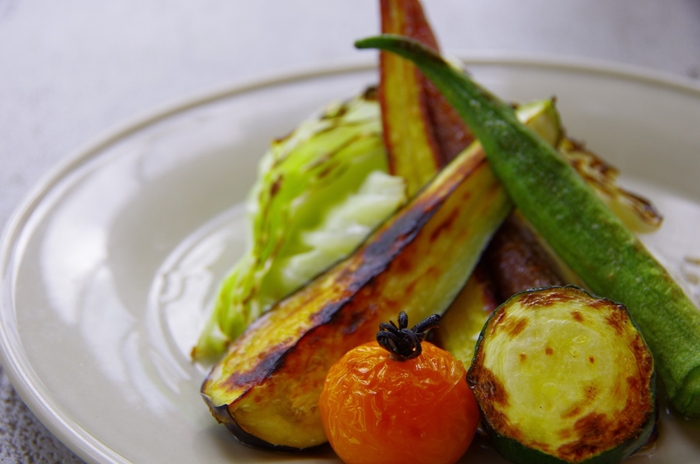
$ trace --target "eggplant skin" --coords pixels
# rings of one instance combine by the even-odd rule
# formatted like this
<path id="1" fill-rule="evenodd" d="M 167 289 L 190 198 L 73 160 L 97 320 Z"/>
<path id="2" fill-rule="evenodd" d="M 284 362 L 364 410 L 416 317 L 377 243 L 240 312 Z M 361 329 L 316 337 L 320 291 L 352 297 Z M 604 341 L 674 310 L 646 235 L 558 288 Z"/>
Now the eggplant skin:
<path id="1" fill-rule="evenodd" d="M 473 363 L 467 377 L 483 415 L 483 424 L 499 453 L 516 464 L 547 463 L 563 464 L 576 463 L 597 464 L 618 463 L 646 444 L 654 431 L 656 422 L 656 376 L 652 354 L 625 307 L 606 299 L 592 296 L 578 286 L 563 286 L 528 291 L 516 294 L 493 312 L 480 334 Z"/>
<path id="2" fill-rule="evenodd" d="M 210 411 L 214 417 L 220 424 L 224 424 L 234 437 L 241 443 L 247 446 L 260 449 L 265 449 L 282 453 L 296 453 L 307 450 L 319 448 L 326 445 L 321 444 L 307 448 L 301 448 L 282 445 L 275 445 L 246 432 L 244 429 L 239 426 L 228 410 L 228 405 L 223 405 L 217 406 L 211 403 L 207 396 L 203 396 L 205 401 L 209 407 Z"/>
<path id="3" fill-rule="evenodd" d="M 201 392 L 216 419 L 225 424 L 233 424 L 248 435 L 239 434 L 237 439 L 250 443 L 248 436 L 252 436 L 274 447 L 305 449 L 325 443 L 326 439 L 317 404 L 326 374 L 331 365 L 350 349 L 374 339 L 380 322 L 395 318 L 401 309 L 413 320 L 420 320 L 434 313 L 441 313 L 448 307 L 468 278 L 488 241 L 513 206 L 491 170 L 479 145 L 475 143 L 438 174 L 433 181 L 379 229 L 353 254 L 274 307 L 251 325 L 233 345 L 225 358 L 216 364 L 203 384 Z"/>

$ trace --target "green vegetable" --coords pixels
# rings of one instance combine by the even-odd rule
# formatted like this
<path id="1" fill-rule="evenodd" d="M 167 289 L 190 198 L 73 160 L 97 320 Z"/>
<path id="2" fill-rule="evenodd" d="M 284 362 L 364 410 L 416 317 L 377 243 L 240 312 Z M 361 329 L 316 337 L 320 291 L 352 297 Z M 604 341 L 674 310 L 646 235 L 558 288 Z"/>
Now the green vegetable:
<path id="1" fill-rule="evenodd" d="M 624 304 L 640 327 L 655 356 L 657 368 L 671 402 L 678 411 L 689 416 L 700 416 L 700 312 L 666 271 L 560 155 L 532 131 L 516 120 L 512 108 L 489 93 L 460 71 L 452 67 L 438 55 L 414 41 L 396 36 L 380 36 L 356 42 L 357 48 L 378 48 L 396 53 L 412 60 L 436 85 L 472 129 L 483 145 L 492 167 L 519 209 L 593 292 Z"/>
<path id="2" fill-rule="evenodd" d="M 636 233 L 646 233 L 655 231 L 661 226 L 663 218 L 660 213 L 650 201 L 634 193 L 625 190 L 616 183 L 619 172 L 616 168 L 608 164 L 594 153 L 586 149 L 584 145 L 564 137 L 558 147 L 559 151 L 577 171 L 582 178 L 593 188 L 601 199 L 623 222 L 630 230 Z"/>
<path id="3" fill-rule="evenodd" d="M 259 176 L 247 203 L 250 216 L 252 245 L 222 284 L 214 310 L 192 352 L 195 361 L 214 361 L 222 355 L 230 341 L 236 339 L 250 323 L 274 304 L 353 251 L 370 233 L 406 200 L 403 179 L 386 174 L 388 167 L 383 143 L 378 101 L 374 91 L 370 91 L 345 103 L 333 104 L 318 117 L 305 121 L 287 137 L 275 141 L 260 163 Z"/>
<path id="4" fill-rule="evenodd" d="M 250 325 L 243 335 L 233 342 L 225 357 L 214 366 L 201 388 L 203 398 L 218 421 L 225 424 L 244 443 L 287 450 L 308 448 L 325 442 L 326 438 L 318 403 L 325 378 L 331 366 L 349 350 L 374 339 L 379 323 L 396 314 L 397 308 L 406 312 L 410 320 L 420 320 L 446 309 L 466 282 L 487 243 L 512 206 L 507 194 L 492 172 L 478 143 L 473 143 L 395 214 L 377 228 L 363 244 L 349 256 L 280 302 Z"/>
<path id="5" fill-rule="evenodd" d="M 623 306 L 606 299 L 593 297 L 578 287 L 566 286 L 519 293 L 497 308 L 488 320 L 480 334 L 473 363 L 467 377 L 482 412 L 483 422 L 497 451 L 515 464 L 618 463 L 646 444 L 653 431 L 655 423 L 655 374 L 652 354 Z"/>
<path id="6" fill-rule="evenodd" d="M 494 285 L 499 279 L 494 279 L 499 275 L 494 272 L 495 263 L 502 262 L 505 269 L 500 275 L 502 281 L 508 279 L 516 279 L 520 282 L 542 282 L 536 270 L 520 265 L 513 266 L 513 252 L 516 240 L 511 238 L 507 251 L 498 255 L 493 252 L 494 244 L 505 241 L 519 223 L 522 228 L 526 227 L 516 217 L 514 211 L 501 225 L 490 241 L 489 248 L 482 254 L 479 264 L 442 318 L 439 330 L 435 331 L 437 344 L 448 351 L 468 367 L 471 363 L 477 338 L 485 322 L 491 313 L 502 300 L 496 301 L 498 290 Z M 552 99 L 529 102 L 516 108 L 517 118 L 534 130 L 550 143 L 554 145 L 561 139 L 562 131 L 558 112 Z M 525 253 L 532 256 L 534 247 L 541 249 L 534 241 L 521 245 Z"/>

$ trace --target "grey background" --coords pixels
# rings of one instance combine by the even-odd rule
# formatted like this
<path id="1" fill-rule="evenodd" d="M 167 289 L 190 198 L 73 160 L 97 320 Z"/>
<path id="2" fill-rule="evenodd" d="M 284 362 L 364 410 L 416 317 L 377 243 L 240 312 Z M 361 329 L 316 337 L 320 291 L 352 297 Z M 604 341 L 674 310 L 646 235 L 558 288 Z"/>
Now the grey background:
<path id="1" fill-rule="evenodd" d="M 377 0 L 205 0 L 193 1 L 171 0 L 0 0 L 0 224 L 4 227 L 11 214 L 35 183 L 62 159 L 118 124 L 185 98 L 259 76 L 358 59 L 352 40 L 378 32 L 378 9 Z M 700 0 L 423 0 L 425 9 L 445 51 L 593 59 L 627 64 L 700 81 Z M 0 462 L 81 462 L 42 426 L 20 400 L 0 366 Z"/>

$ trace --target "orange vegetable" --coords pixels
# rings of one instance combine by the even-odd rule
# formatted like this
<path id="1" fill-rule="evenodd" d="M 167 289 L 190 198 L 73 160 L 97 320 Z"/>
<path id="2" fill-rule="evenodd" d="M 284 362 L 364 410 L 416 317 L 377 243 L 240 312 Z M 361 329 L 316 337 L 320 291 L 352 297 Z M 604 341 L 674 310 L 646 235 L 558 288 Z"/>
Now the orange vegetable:
<path id="1" fill-rule="evenodd" d="M 326 378 L 319 402 L 319 406 L 326 434 L 333 449 L 347 464 L 372 463 L 454 463 L 464 454 L 474 437 L 480 416 L 475 399 L 466 382 L 466 372 L 464 366 L 447 352 L 423 340 L 425 327 L 430 328 L 439 317 L 435 315 L 411 329 L 407 329 L 407 319 L 402 312 L 398 328 L 393 322 L 381 324 L 382 329 L 377 337 L 378 341 L 365 344 L 350 351 L 332 366 Z"/>

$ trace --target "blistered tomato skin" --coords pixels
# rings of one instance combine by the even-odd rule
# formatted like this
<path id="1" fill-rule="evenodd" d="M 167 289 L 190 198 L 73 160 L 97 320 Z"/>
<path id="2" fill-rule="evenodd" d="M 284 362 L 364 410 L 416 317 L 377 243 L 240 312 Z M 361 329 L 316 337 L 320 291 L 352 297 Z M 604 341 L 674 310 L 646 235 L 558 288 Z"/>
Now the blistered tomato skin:
<path id="1" fill-rule="evenodd" d="M 448 353 L 427 342 L 422 343 L 423 353 L 416 358 L 401 362 L 392 359 L 387 351 L 373 341 L 350 351 L 329 370 L 320 399 L 319 405 L 327 437 L 334 450 L 348 464 L 375 463 L 454 463 L 465 453 L 475 434 L 479 419 L 479 411 L 474 397 L 467 384 L 465 367 Z"/>

